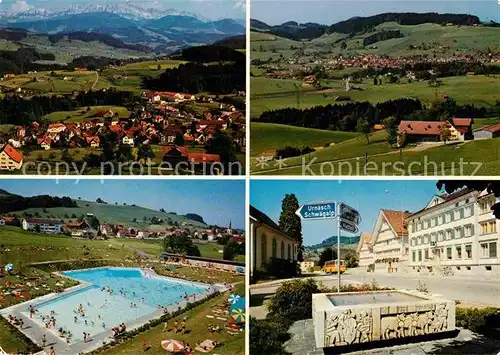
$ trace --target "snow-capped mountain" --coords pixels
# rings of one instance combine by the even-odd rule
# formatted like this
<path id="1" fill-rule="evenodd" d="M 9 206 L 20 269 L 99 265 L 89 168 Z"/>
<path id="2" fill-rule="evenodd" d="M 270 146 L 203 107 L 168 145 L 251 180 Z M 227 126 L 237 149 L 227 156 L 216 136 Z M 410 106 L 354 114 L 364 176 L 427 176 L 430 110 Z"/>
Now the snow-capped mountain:
<path id="1" fill-rule="evenodd" d="M 179 11 L 172 9 L 160 9 L 156 7 L 147 7 L 148 3 L 141 6 L 134 5 L 130 3 L 109 3 L 107 4 L 74 5 L 61 9 L 51 9 L 30 7 L 29 9 L 17 10 L 10 9 L 6 11 L 0 11 L 0 19 L 13 23 L 20 21 L 34 21 L 51 19 L 56 17 L 89 13 L 93 13 L 106 12 L 115 14 L 128 19 L 136 21 L 158 19 L 167 16 L 186 16 L 195 18 L 201 21 L 207 21 L 202 16 L 194 13 Z"/>

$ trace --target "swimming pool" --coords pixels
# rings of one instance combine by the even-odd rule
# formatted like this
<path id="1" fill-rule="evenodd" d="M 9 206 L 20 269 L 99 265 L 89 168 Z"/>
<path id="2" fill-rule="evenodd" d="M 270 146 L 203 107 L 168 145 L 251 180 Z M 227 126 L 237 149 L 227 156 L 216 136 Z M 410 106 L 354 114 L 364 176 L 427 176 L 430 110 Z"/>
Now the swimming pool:
<path id="1" fill-rule="evenodd" d="M 86 270 L 68 271 L 63 273 L 64 275 L 84 282 L 85 286 L 73 291 L 50 300 L 35 304 L 36 313 L 33 320 L 43 327 L 52 316 L 56 319 L 56 325 L 49 329 L 57 335 L 59 328 L 72 333 L 70 343 L 77 343 L 83 341 L 83 332 L 93 336 L 110 330 L 121 323 L 127 323 L 160 311 L 158 306 L 172 306 L 176 309 L 178 304 L 185 300 L 186 294 L 192 302 L 211 289 L 208 285 L 175 279 L 160 277 L 148 272 L 133 268 L 100 268 Z M 29 308 L 22 312 L 29 318 Z M 83 311 L 78 311 L 81 304 Z"/>

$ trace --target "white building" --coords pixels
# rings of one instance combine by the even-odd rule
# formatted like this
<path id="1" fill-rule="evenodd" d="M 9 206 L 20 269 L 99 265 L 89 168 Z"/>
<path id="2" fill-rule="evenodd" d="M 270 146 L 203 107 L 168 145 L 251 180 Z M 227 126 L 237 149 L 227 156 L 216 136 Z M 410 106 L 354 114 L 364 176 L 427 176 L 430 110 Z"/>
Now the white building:
<path id="1" fill-rule="evenodd" d="M 424 208 L 408 218 L 410 241 L 410 265 L 412 271 L 447 275 L 456 274 L 491 274 L 500 270 L 499 248 L 500 242 L 500 236 L 498 222 L 490 209 L 496 200 L 494 196 L 485 192 L 480 193 L 474 190 L 464 189 L 452 194 L 445 194 L 433 197 Z"/>
<path id="2" fill-rule="evenodd" d="M 300 263 L 300 267 L 301 273 L 308 273 L 312 271 L 315 265 L 315 262 L 311 260 L 305 260 L 301 262 Z"/>
<path id="3" fill-rule="evenodd" d="M 362 232 L 360 236 L 360 240 L 357 247 L 357 251 L 359 256 L 359 267 L 365 267 L 373 263 L 374 263 L 374 257 L 372 241 L 372 237 L 371 233 L 367 232 Z"/>
<path id="4" fill-rule="evenodd" d="M 405 221 L 407 217 L 412 214 L 406 211 L 380 210 L 372 235 L 372 241 L 375 266 L 375 271 L 382 271 L 393 272 L 404 271 L 408 263 L 409 246 L 408 245 L 408 233 Z"/>
<path id="5" fill-rule="evenodd" d="M 25 218 L 22 222 L 22 228 L 27 231 L 34 231 L 47 234 L 60 234 L 64 226 L 64 222 L 60 220 L 51 219 L 31 218 Z"/>

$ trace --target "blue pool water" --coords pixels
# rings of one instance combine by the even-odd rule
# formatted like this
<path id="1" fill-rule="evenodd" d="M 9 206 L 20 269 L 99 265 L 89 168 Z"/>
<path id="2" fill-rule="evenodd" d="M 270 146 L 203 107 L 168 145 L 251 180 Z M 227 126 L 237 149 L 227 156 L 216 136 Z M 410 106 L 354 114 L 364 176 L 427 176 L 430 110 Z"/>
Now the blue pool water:
<path id="1" fill-rule="evenodd" d="M 71 343 L 83 341 L 83 331 L 92 336 L 107 331 L 123 322 L 126 323 L 158 311 L 158 305 L 167 306 L 184 300 L 185 293 L 192 298 L 205 291 L 210 287 L 185 281 L 144 275 L 139 269 L 108 268 L 88 270 L 63 272 L 66 276 L 91 283 L 91 285 L 48 301 L 34 305 L 36 310 L 35 321 L 43 328 L 50 317 L 55 317 L 57 326 L 50 328 L 57 335 L 59 327 L 72 333 Z M 77 310 L 81 304 L 83 308 L 83 316 Z M 28 308 L 25 314 L 29 317 Z"/>

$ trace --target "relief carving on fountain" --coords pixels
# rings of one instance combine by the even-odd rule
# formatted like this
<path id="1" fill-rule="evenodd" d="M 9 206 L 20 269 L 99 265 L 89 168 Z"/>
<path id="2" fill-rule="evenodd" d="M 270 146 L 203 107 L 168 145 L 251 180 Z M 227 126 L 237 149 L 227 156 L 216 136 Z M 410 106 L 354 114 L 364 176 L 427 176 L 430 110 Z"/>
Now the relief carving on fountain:
<path id="1" fill-rule="evenodd" d="M 430 334 L 440 332 L 446 329 L 447 325 L 449 310 L 447 304 L 438 304 L 434 310 L 428 311 L 421 313 L 404 313 L 381 318 L 381 339 L 389 339 Z"/>
<path id="2" fill-rule="evenodd" d="M 338 346 L 345 345 L 368 342 L 372 341 L 372 335 L 373 331 L 372 326 L 372 316 L 371 311 L 360 311 L 354 312 L 349 309 L 339 314 L 328 314 L 326 320 L 325 339 L 327 346 Z"/>

